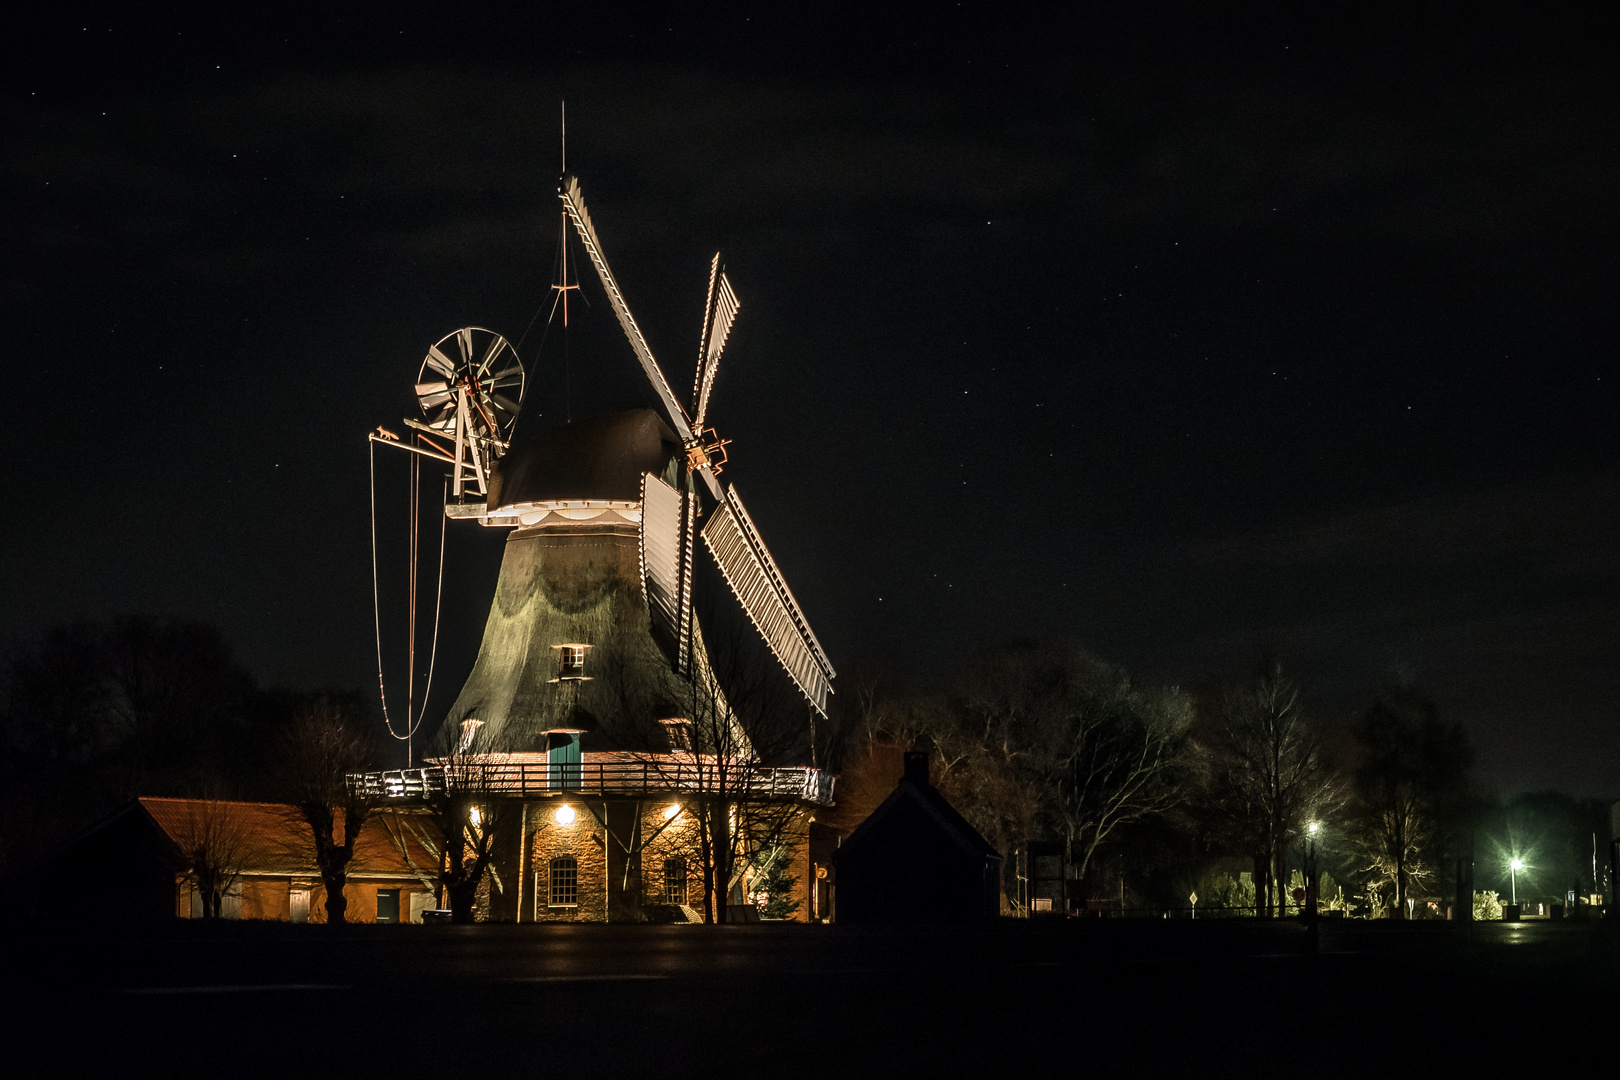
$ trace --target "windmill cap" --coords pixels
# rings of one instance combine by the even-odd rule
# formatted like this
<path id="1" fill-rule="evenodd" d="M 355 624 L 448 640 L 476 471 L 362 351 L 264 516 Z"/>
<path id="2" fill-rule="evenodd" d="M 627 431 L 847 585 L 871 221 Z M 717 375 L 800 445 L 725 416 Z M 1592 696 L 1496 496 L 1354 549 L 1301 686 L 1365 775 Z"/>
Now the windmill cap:
<path id="1" fill-rule="evenodd" d="M 643 473 L 663 474 L 669 462 L 681 454 L 679 440 L 657 413 L 648 408 L 598 416 L 545 430 L 507 453 L 493 469 L 488 502 L 490 510 L 514 504 L 560 500 L 614 500 L 640 502 Z"/>

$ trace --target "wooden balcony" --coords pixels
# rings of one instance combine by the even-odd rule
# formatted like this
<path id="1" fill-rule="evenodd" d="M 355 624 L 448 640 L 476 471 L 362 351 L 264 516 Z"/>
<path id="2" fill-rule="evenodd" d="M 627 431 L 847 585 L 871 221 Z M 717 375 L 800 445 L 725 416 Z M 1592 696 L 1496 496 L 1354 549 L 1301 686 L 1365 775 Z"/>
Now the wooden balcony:
<path id="1" fill-rule="evenodd" d="M 421 800 L 454 790 L 518 798 L 551 798 L 569 795 L 600 798 L 670 796 L 709 794 L 739 799 L 788 800 L 831 806 L 836 777 L 812 768 L 717 767 L 713 764 L 659 760 L 568 763 L 461 760 L 452 765 L 432 764 L 419 768 L 348 774 L 350 788 L 370 797 L 388 800 Z"/>

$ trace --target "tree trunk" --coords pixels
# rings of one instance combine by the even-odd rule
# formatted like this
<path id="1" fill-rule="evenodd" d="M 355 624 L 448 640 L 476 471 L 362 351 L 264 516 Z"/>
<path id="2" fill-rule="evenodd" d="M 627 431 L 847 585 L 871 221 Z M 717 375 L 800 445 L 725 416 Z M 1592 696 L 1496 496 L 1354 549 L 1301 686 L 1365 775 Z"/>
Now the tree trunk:
<path id="1" fill-rule="evenodd" d="M 448 867 L 445 883 L 451 913 L 451 921 L 455 924 L 470 924 L 474 922 L 474 905 L 476 900 L 477 878 L 467 873 L 465 855 L 465 839 L 459 828 L 444 839 Z"/>
<path id="2" fill-rule="evenodd" d="M 448 888 L 452 916 L 451 921 L 455 924 L 472 924 L 475 920 L 475 909 L 477 890 L 477 880 L 464 880 L 450 884 Z"/>
<path id="3" fill-rule="evenodd" d="M 1405 835 L 1406 831 L 1404 817 L 1397 819 L 1395 842 L 1396 852 L 1395 913 L 1393 917 L 1397 919 L 1404 919 L 1406 914 L 1405 905 L 1406 880 L 1405 861 L 1406 848 Z"/>
<path id="4" fill-rule="evenodd" d="M 323 870 L 323 883 L 326 894 L 327 925 L 345 925 L 348 900 L 344 891 L 346 884 L 346 872 L 331 873 Z"/>
<path id="5" fill-rule="evenodd" d="M 1268 859 L 1268 884 L 1271 890 L 1274 902 L 1275 918 L 1285 918 L 1287 898 L 1285 883 L 1282 879 L 1279 867 L 1280 858 L 1275 843 Z"/>
<path id="6" fill-rule="evenodd" d="M 332 841 L 330 831 L 323 834 L 316 828 L 316 858 L 326 895 L 327 925 L 342 925 L 346 922 L 347 898 L 344 892 L 347 882 L 347 867 L 352 856 L 352 846 L 340 847 Z"/>
<path id="7" fill-rule="evenodd" d="M 730 806 L 723 802 L 718 804 L 712 821 L 713 843 L 714 890 L 716 905 L 716 922 L 728 922 L 732 863 L 731 853 Z"/>
<path id="8" fill-rule="evenodd" d="M 703 876 L 702 887 L 704 922 L 711 925 L 716 921 L 714 909 L 714 861 L 712 855 L 714 847 L 712 833 L 712 803 L 700 803 L 699 836 L 699 853 Z"/>

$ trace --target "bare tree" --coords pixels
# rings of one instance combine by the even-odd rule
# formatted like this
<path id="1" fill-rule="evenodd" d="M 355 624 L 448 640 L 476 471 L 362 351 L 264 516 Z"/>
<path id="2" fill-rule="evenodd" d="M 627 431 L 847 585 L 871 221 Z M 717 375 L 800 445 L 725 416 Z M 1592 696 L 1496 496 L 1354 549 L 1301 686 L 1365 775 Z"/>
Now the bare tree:
<path id="1" fill-rule="evenodd" d="M 936 783 L 979 830 L 1010 858 L 1013 846 L 1042 834 L 1062 836 L 1078 878 L 1085 876 L 1099 850 L 1120 827 L 1170 808 L 1182 795 L 1180 780 L 1192 712 L 1190 700 L 1178 691 L 1137 687 L 1125 672 L 1074 646 L 1024 643 L 986 653 L 969 665 L 954 697 L 882 702 L 867 715 L 871 733 L 904 745 L 930 745 L 936 755 Z"/>
<path id="2" fill-rule="evenodd" d="M 1467 774 L 1473 752 L 1460 725 L 1444 722 L 1433 705 L 1402 692 L 1382 695 L 1366 713 L 1354 733 L 1363 755 L 1353 778 L 1359 805 L 1352 842 L 1367 864 L 1362 868 L 1373 875 L 1373 888 L 1391 890 L 1395 918 L 1405 918 L 1409 888 L 1435 877 L 1467 802 Z"/>
<path id="3" fill-rule="evenodd" d="M 1076 879 L 1084 879 L 1098 850 L 1118 828 L 1170 809 L 1183 797 L 1182 774 L 1192 716 L 1191 700 L 1177 689 L 1160 690 L 1136 688 L 1122 671 L 1098 663 L 1070 696 L 1064 735 L 1048 765 L 1048 783 L 1055 788 L 1055 803 L 1074 862 Z"/>
<path id="4" fill-rule="evenodd" d="M 224 901 L 237 884 L 249 854 L 251 829 L 241 804 L 215 797 L 187 801 L 183 806 L 180 822 L 173 835 L 187 863 L 189 877 L 200 898 L 203 918 L 216 919 L 223 917 Z"/>
<path id="5" fill-rule="evenodd" d="M 1309 820 L 1327 813 L 1343 803 L 1343 783 L 1327 759 L 1321 734 L 1301 705 L 1299 688 L 1285 675 L 1279 662 L 1266 662 L 1246 682 L 1226 687 L 1215 704 L 1206 735 L 1209 807 L 1257 857 L 1257 906 L 1267 914 L 1281 910 L 1289 847 Z"/>
<path id="6" fill-rule="evenodd" d="M 251 743 L 243 718 L 243 705 L 253 689 L 251 677 L 236 662 L 220 631 L 211 625 L 174 620 L 128 618 L 115 622 L 101 634 L 107 726 L 117 740 L 116 758 L 129 797 L 159 789 L 177 790 L 208 785 L 209 777 L 223 774 L 242 777 L 246 770 L 244 752 Z"/>
<path id="7" fill-rule="evenodd" d="M 328 924 L 339 925 L 346 922 L 348 869 L 363 827 L 376 808 L 376 798 L 347 782 L 347 776 L 371 767 L 375 752 L 375 742 L 353 708 L 333 696 L 320 696 L 303 705 L 277 740 L 277 770 L 279 790 L 312 835 L 315 860 L 323 882 Z"/>
<path id="8" fill-rule="evenodd" d="M 671 834 L 669 839 L 700 871 L 705 922 L 725 922 L 730 900 L 747 875 L 768 873 L 782 849 L 803 841 L 805 815 L 798 790 L 776 789 L 777 776 L 762 770 L 807 759 L 810 749 L 809 708 L 792 694 L 779 674 L 739 642 L 734 632 L 708 635 L 708 649 L 693 649 L 692 671 L 683 679 L 685 717 L 668 732 L 675 752 L 647 754 L 646 761 L 682 792 L 682 813 L 690 816 L 690 828 Z"/>
<path id="9" fill-rule="evenodd" d="M 502 748 L 477 744 L 476 728 L 457 730 L 447 725 L 440 734 L 437 754 L 429 759 L 439 778 L 428 790 L 424 803 L 438 838 L 440 901 L 448 905 L 453 923 L 470 924 L 476 920 L 479 892 L 492 868 L 498 840 L 520 818 L 514 802 L 499 795 L 501 769 L 506 756 Z"/>

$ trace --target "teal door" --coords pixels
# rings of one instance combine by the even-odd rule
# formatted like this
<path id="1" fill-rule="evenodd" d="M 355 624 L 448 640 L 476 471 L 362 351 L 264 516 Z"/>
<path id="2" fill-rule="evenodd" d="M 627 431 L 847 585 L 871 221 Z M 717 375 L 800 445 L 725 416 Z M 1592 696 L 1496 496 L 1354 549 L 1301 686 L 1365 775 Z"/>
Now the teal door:
<path id="1" fill-rule="evenodd" d="M 581 749 L 577 733 L 554 732 L 548 735 L 547 757 L 549 773 L 548 787 L 553 790 L 578 790 L 581 778 Z"/>

